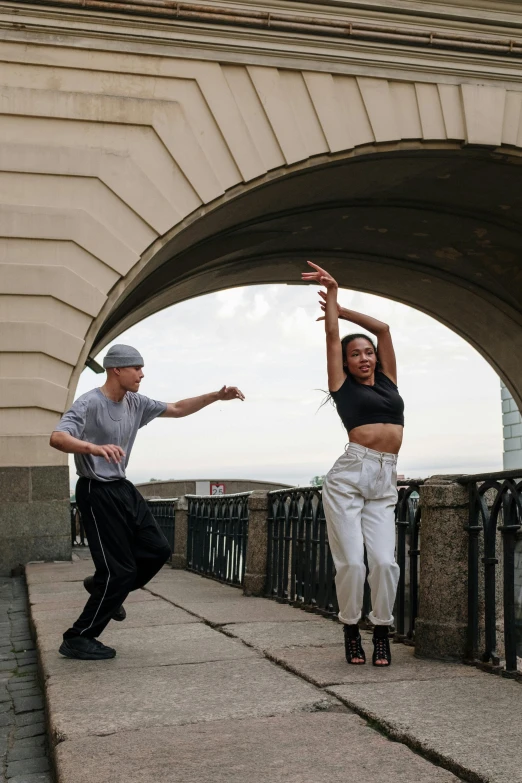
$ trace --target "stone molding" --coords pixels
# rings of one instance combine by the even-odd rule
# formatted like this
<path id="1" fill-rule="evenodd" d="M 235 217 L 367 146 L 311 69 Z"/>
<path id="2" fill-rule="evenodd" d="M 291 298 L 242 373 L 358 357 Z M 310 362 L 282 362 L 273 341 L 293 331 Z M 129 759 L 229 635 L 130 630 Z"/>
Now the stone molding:
<path id="1" fill-rule="evenodd" d="M 211 24 L 159 19 L 113 13 L 62 8 L 42 4 L 2 2 L 0 6 L 0 32 L 8 40 L 47 41 L 55 46 L 89 47 L 94 36 L 97 48 L 123 52 L 131 50 L 136 53 L 236 63 L 253 63 L 278 67 L 335 71 L 356 73 L 370 75 L 368 70 L 376 67 L 378 76 L 384 67 L 392 78 L 414 78 L 422 72 L 425 79 L 438 81 L 442 72 L 445 77 L 481 78 L 483 82 L 497 79 L 517 81 L 520 77 L 522 63 L 506 56 L 428 49 L 396 43 L 381 44 L 362 40 L 348 41 L 327 36 L 313 36 L 304 32 L 289 32 L 270 30 L 221 28 Z M 464 13 L 455 5 L 445 13 L 439 8 L 408 7 L 409 13 L 405 15 L 406 7 L 379 7 L 327 3 L 312 12 L 302 8 L 296 9 L 293 3 L 282 4 L 268 3 L 253 8 L 283 12 L 290 17 L 309 16 L 355 23 L 375 23 L 393 30 L 399 25 L 414 30 L 474 35 L 510 40 L 518 36 L 522 44 L 522 22 L 518 14 Z M 211 8 L 217 5 L 230 9 L 231 14 L 246 8 L 244 3 L 206 3 Z M 18 30 L 23 17 L 23 33 L 13 32 L 13 27 Z"/>

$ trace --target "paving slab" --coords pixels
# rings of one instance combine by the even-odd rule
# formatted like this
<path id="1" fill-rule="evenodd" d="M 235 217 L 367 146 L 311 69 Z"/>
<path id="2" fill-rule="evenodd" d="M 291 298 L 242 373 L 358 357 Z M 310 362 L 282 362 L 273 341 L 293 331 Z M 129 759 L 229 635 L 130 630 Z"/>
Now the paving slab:
<path id="1" fill-rule="evenodd" d="M 64 609 L 75 610 L 84 606 L 87 600 L 88 596 L 84 589 L 83 592 L 71 597 L 66 594 L 60 599 L 56 594 L 35 594 L 33 602 L 33 592 L 30 593 L 31 601 L 31 613 L 34 619 L 40 612 L 53 611 Z M 145 590 L 138 590 L 131 593 L 126 600 L 125 605 L 147 601 L 152 601 L 157 600 L 153 595 Z"/>
<path id="2" fill-rule="evenodd" d="M 281 604 L 262 598 L 242 596 L 235 600 L 228 599 L 218 602 L 193 602 L 189 600 L 181 601 L 177 604 L 186 610 L 207 621 L 219 625 L 225 625 L 239 623 L 264 622 L 301 622 L 305 619 L 314 622 L 319 622 L 323 619 L 319 615 L 305 614 L 302 610 Z"/>
<path id="3" fill-rule="evenodd" d="M 231 585 L 220 582 L 210 577 L 206 577 L 184 569 L 174 569 L 167 565 L 158 572 L 148 584 L 148 586 L 153 585 L 161 581 L 167 580 L 171 583 L 181 584 L 185 582 L 194 584 L 194 578 L 203 583 L 212 584 L 234 590 L 241 589 Z"/>
<path id="4" fill-rule="evenodd" d="M 49 769 L 49 761 L 46 756 L 9 762 L 7 763 L 7 774 L 8 778 L 47 772 Z"/>
<path id="5" fill-rule="evenodd" d="M 457 779 L 451 773 L 436 767 L 418 756 L 403 745 L 392 742 L 375 732 L 356 716 L 348 714 L 302 714 L 259 719 L 231 720 L 178 727 L 175 732 L 164 728 L 123 732 L 107 737 L 89 737 L 62 743 L 56 748 L 58 783 L 142 783 L 149 780 L 155 783 L 170 783 L 174 780 L 184 783 L 267 783 L 346 783 L 351 780 L 363 783 L 456 783 Z"/>
<path id="6" fill-rule="evenodd" d="M 83 561 L 52 563 L 28 564 L 25 569 L 27 585 L 32 586 L 39 584 L 51 583 L 71 581 L 82 581 L 85 576 L 93 574 L 94 567 L 91 559 Z"/>
<path id="7" fill-rule="evenodd" d="M 267 650 L 298 646 L 319 646 L 339 644 L 343 640 L 342 631 L 342 625 L 336 621 L 319 618 L 310 621 L 307 613 L 301 611 L 300 616 L 301 622 L 295 621 L 288 625 L 277 622 L 266 622 L 238 623 L 223 626 L 223 631 L 232 635 L 260 650 Z"/>
<path id="8" fill-rule="evenodd" d="M 15 728 L 14 736 L 14 741 L 25 738 L 34 737 L 41 735 L 45 735 L 46 731 L 46 724 L 42 722 Z"/>
<path id="9" fill-rule="evenodd" d="M 15 743 L 7 752 L 7 762 L 44 757 L 46 756 L 46 748 L 44 744 L 36 745 L 19 745 L 19 743 Z"/>
<path id="10" fill-rule="evenodd" d="M 28 726 L 45 721 L 45 715 L 43 709 L 43 701 L 40 709 L 33 712 L 26 712 L 15 715 L 15 726 L 20 727 Z"/>
<path id="11" fill-rule="evenodd" d="M 480 676 L 475 678 L 423 681 L 384 682 L 379 684 L 333 686 L 327 690 L 366 717 L 376 721 L 396 738 L 407 742 L 422 752 L 438 757 L 453 766 L 454 772 L 471 773 L 485 783 L 522 783 L 521 751 L 522 733 L 522 693 L 520 683 L 480 672 Z"/>
<path id="12" fill-rule="evenodd" d="M 125 628 L 136 628 L 154 626 L 165 626 L 192 623 L 201 623 L 200 619 L 158 598 L 154 601 L 145 601 L 126 603 L 127 619 L 120 625 Z M 39 612 L 35 618 L 35 625 L 37 633 L 55 633 L 60 634 L 70 626 L 72 619 L 70 609 L 65 610 L 56 610 Z M 107 627 L 112 628 L 116 623 L 112 623 Z"/>
<path id="13" fill-rule="evenodd" d="M 113 629 L 109 628 L 103 633 L 102 642 L 117 649 L 117 657 L 106 663 L 114 670 L 193 664 L 211 661 L 226 660 L 230 661 L 232 666 L 234 660 L 248 658 L 260 658 L 260 653 L 246 646 L 239 641 L 217 633 L 207 626 L 200 623 L 127 629 L 115 624 Z M 93 677 L 100 669 L 100 661 L 78 661 L 65 658 L 57 652 L 62 640 L 61 634 L 40 636 L 42 666 L 45 677 L 56 675 L 74 677 L 83 672 L 90 672 Z"/>
<path id="14" fill-rule="evenodd" d="M 236 601 L 244 597 L 240 589 L 215 582 L 190 574 L 188 579 L 181 579 L 175 576 L 170 579 L 163 577 L 158 580 L 154 580 L 147 585 L 145 589 L 155 595 L 178 605 L 183 602 L 188 601 L 195 603 L 205 602 L 209 603 L 220 602 L 228 600 Z"/>
<path id="15" fill-rule="evenodd" d="M 95 677 L 92 669 L 77 672 L 74 677 L 67 675 L 53 675 L 46 682 L 51 735 L 54 743 L 77 737 L 100 736 L 122 731 L 233 718 L 258 717 L 304 711 L 309 712 L 337 704 L 335 699 L 264 659 L 243 659 L 207 663 L 118 670 L 110 660 L 99 662 Z"/>
<path id="16" fill-rule="evenodd" d="M 378 683 L 404 680 L 410 682 L 429 680 L 459 678 L 480 678 L 483 674 L 473 667 L 464 666 L 459 663 L 448 663 L 432 660 L 419 659 L 415 657 L 413 648 L 402 644 L 392 644 L 391 649 L 393 662 L 391 667 L 384 670 L 372 665 L 371 658 L 373 647 L 370 634 L 362 634 L 367 660 L 366 666 L 349 666 L 345 659 L 344 643 L 321 647 L 289 647 L 278 649 L 270 648 L 267 652 L 269 658 L 322 688 L 333 684 L 352 683 Z"/>
<path id="17" fill-rule="evenodd" d="M 41 598 L 42 596 L 49 595 L 58 595 L 67 594 L 72 596 L 81 595 L 88 597 L 88 594 L 83 584 L 83 580 L 78 581 L 57 581 L 35 584 L 31 590 L 31 603 L 35 603 L 50 599 Z"/>

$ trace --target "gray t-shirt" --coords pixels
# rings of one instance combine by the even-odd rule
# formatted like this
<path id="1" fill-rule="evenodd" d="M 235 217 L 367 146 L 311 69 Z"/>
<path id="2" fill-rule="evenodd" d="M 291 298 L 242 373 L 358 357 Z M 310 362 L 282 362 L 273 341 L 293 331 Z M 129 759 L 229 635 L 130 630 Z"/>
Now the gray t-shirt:
<path id="1" fill-rule="evenodd" d="M 138 429 L 147 424 L 167 410 L 167 403 L 157 401 L 137 393 L 127 392 L 123 400 L 118 403 L 107 398 L 98 387 L 79 397 L 62 417 L 54 430 L 68 433 L 75 438 L 98 445 L 116 445 L 121 447 L 125 453 L 125 458 L 119 463 L 107 462 L 105 458 L 86 454 L 74 454 L 77 473 L 80 476 L 106 482 L 125 478 L 125 471 Z"/>

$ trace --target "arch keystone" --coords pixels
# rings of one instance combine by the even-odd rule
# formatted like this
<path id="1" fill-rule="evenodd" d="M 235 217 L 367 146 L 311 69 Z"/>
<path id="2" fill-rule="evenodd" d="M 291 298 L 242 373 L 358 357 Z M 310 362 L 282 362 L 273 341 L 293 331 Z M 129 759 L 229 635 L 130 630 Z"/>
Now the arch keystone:
<path id="1" fill-rule="evenodd" d="M 498 88 L 480 85 L 465 84 L 461 86 L 464 109 L 467 139 L 468 144 L 486 145 L 495 147 L 501 145 L 504 120 L 504 112 L 506 100 L 506 90 Z"/>

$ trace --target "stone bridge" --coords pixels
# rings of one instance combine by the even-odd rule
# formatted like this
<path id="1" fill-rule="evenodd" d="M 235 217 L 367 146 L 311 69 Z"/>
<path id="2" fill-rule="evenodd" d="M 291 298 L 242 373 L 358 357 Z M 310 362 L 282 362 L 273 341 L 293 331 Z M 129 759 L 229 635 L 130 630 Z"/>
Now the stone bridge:
<path id="1" fill-rule="evenodd" d="M 202 2 L 67 0 L 0 2 L 0 303 L 2 318 L 0 354 L 0 572 L 26 560 L 66 557 L 70 550 L 68 527 L 68 473 L 65 456 L 48 448 L 49 433 L 73 397 L 81 370 L 108 341 L 149 314 L 184 299 L 236 285 L 272 282 L 296 283 L 306 255 L 328 264 L 343 286 L 393 298 L 432 315 L 469 341 L 497 371 L 522 406 L 522 264 L 521 260 L 522 20 L 515 0 L 409 2 L 332 1 Z"/>

